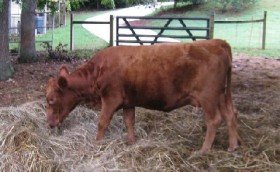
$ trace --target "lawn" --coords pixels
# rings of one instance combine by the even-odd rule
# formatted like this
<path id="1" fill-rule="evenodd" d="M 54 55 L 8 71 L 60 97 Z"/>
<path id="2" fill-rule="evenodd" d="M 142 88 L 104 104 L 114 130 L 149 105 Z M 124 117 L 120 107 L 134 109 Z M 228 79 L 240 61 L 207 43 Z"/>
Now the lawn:
<path id="1" fill-rule="evenodd" d="M 74 45 L 75 49 L 74 53 L 81 57 L 87 56 L 87 57 L 92 55 L 92 53 L 109 45 L 108 44 L 108 43 L 96 36 L 92 34 L 81 26 L 77 24 L 75 25 L 74 26 L 74 40 L 75 44 Z M 40 34 L 36 35 L 36 50 L 39 51 L 43 51 L 47 50 L 43 47 L 42 42 L 46 41 L 51 43 L 52 44 L 53 43 L 53 49 L 55 49 L 60 44 L 62 44 L 64 50 L 69 50 L 70 48 L 70 14 L 68 14 L 66 20 L 66 25 L 58 28 L 48 30 L 46 34 Z M 75 21 L 83 21 L 87 19 L 88 18 L 104 13 L 104 11 L 85 11 L 81 12 L 73 12 Z M 17 52 L 19 48 L 19 39 L 20 38 L 16 37 L 10 41 L 10 48 L 11 52 Z M 53 42 L 52 40 L 52 33 L 53 35 Z"/>
<path id="2" fill-rule="evenodd" d="M 278 33 L 280 14 L 279 10 L 280 6 L 280 2 L 276 3 L 271 0 L 260 0 L 258 3 L 251 7 L 239 12 L 233 12 L 221 13 L 215 9 L 213 4 L 209 4 L 202 6 L 193 8 L 185 7 L 183 6 L 179 8 L 181 10 L 173 11 L 170 6 L 165 9 L 160 9 L 165 11 L 163 12 L 155 13 L 154 16 L 167 16 L 190 17 L 203 17 L 210 16 L 215 10 L 215 20 L 251 20 L 262 19 L 264 15 L 264 11 L 267 11 L 267 24 L 266 45 L 266 49 L 262 51 L 262 30 L 263 26 L 262 23 L 235 24 L 215 24 L 214 29 L 214 38 L 219 38 L 227 40 L 231 45 L 235 51 L 235 52 L 248 54 L 253 55 L 269 57 L 280 57 L 279 49 L 280 39 L 280 34 Z M 149 24 L 156 26 L 162 26 L 166 23 L 155 22 Z M 178 26 L 178 23 L 174 22 L 169 25 L 172 26 Z M 193 22 L 188 25 L 193 25 Z"/>
<path id="3" fill-rule="evenodd" d="M 92 34 L 81 26 L 77 24 L 75 25 L 74 26 L 74 42 L 75 42 L 74 46 L 76 51 L 82 50 L 82 51 L 86 50 L 91 52 L 105 47 L 108 46 L 108 43 Z M 66 49 L 70 49 L 70 15 L 67 15 L 67 17 L 66 26 L 54 29 L 53 34 L 54 34 L 53 45 L 54 48 L 58 46 L 60 42 L 63 45 L 67 44 Z M 78 12 L 74 13 L 74 20 L 77 21 L 82 21 L 87 20 L 85 19 L 104 13 L 101 11 L 89 11 L 85 12 Z M 36 41 L 39 41 L 52 40 L 52 30 L 49 30 L 46 34 L 42 35 L 38 35 L 36 38 Z M 39 43 L 35 45 L 37 46 L 37 50 L 41 50 L 43 49 L 40 43 Z"/>
<path id="4" fill-rule="evenodd" d="M 266 45 L 266 49 L 262 51 L 262 23 L 236 24 L 215 24 L 214 31 L 214 38 L 219 38 L 227 40 L 231 45 L 236 53 L 244 53 L 253 56 L 274 57 L 279 58 L 280 54 L 279 52 L 280 36 L 278 32 L 280 15 L 279 8 L 280 10 L 280 2 L 276 2 L 272 0 L 260 0 L 258 3 L 251 7 L 240 12 L 234 12 L 222 13 L 218 11 L 210 3 L 210 9 L 209 4 L 207 5 L 194 8 L 186 8 L 182 7 L 175 11 L 171 10 L 172 6 L 163 8 L 153 15 L 188 17 L 203 17 L 211 15 L 216 10 L 215 15 L 215 20 L 244 20 L 259 19 L 263 18 L 264 11 L 267 11 L 267 26 Z M 82 52 L 86 52 L 87 55 L 97 50 L 108 46 L 108 43 L 92 34 L 82 27 L 82 25 L 74 25 L 74 43 L 75 51 Z M 59 43 L 66 44 L 66 49 L 70 49 L 70 20 L 69 14 L 67 17 L 66 26 L 54 29 L 53 48 L 57 47 Z M 74 20 L 84 21 L 83 20 L 103 13 L 107 11 L 89 11 L 85 12 L 76 12 L 74 15 Z M 45 34 L 36 36 L 36 41 L 44 41 L 52 39 L 52 29 Z M 163 26 L 165 23 L 158 22 L 150 23 L 150 24 L 156 26 Z M 37 50 L 43 50 L 41 43 L 37 43 L 36 46 Z M 177 22 L 173 22 L 169 25 L 178 26 L 182 26 Z M 189 23 L 189 25 L 196 26 L 200 25 L 200 23 Z M 181 33 L 173 33 L 173 35 L 177 35 Z M 10 48 L 14 46 L 10 44 Z"/>

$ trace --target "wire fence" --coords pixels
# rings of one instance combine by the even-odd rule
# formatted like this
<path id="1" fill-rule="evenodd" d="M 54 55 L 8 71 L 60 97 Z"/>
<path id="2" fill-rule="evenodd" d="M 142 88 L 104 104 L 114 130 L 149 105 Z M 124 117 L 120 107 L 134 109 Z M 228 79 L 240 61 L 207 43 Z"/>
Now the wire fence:
<path id="1" fill-rule="evenodd" d="M 265 10 L 263 17 L 263 18 L 259 19 L 243 20 L 230 21 L 224 20 L 216 20 L 215 23 L 215 32 L 214 37 L 224 39 L 231 43 L 232 47 L 245 48 L 260 48 L 265 49 L 266 43 L 266 37 L 267 13 Z"/>
<path id="2" fill-rule="evenodd" d="M 245 22 L 227 20 L 228 19 L 222 19 L 215 16 L 216 20 L 214 26 L 214 38 L 218 38 L 226 40 L 230 43 L 233 48 L 261 49 L 263 48 L 270 49 L 280 49 L 280 42 L 279 25 L 277 25 L 278 19 L 273 15 L 280 15 L 269 12 L 267 15 L 267 20 L 265 20 L 265 13 L 260 13 L 259 11 L 258 15 L 252 16 L 251 19 L 246 19 Z M 18 33 L 15 28 L 10 28 L 15 30 L 9 31 L 12 33 L 10 39 L 10 45 L 11 49 L 17 45 L 18 47 L 17 41 L 14 41 L 16 45 L 12 46 L 14 40 L 19 37 L 14 38 L 13 35 Z M 86 41 L 75 41 L 75 49 L 79 49 L 79 44 L 95 44 L 92 41 L 87 43 Z M 46 41 L 40 38 L 41 34 L 37 34 L 36 39 L 39 47 L 42 48 L 40 41 Z M 48 39 L 53 36 L 47 31 Z M 148 23 L 144 22 L 145 26 Z M 43 37 L 46 39 L 46 36 Z M 57 19 L 54 20 L 57 21 Z"/>
<path id="3" fill-rule="evenodd" d="M 53 36 L 54 38 L 53 32 L 54 28 L 60 27 L 66 25 L 66 10 L 65 3 L 59 3 L 59 10 L 53 15 L 52 16 L 51 12 L 46 9 L 42 12 L 38 12 L 36 13 L 35 22 L 35 29 L 34 33 L 36 36 L 35 41 L 36 39 L 36 48 L 37 50 L 41 50 L 43 48 L 42 45 L 43 42 L 48 42 L 49 44 L 53 44 Z M 10 17 L 9 24 L 9 48 L 11 53 L 13 54 L 17 54 L 20 50 L 20 38 L 21 32 L 20 34 L 21 22 L 21 14 L 17 14 L 13 13 Z"/>

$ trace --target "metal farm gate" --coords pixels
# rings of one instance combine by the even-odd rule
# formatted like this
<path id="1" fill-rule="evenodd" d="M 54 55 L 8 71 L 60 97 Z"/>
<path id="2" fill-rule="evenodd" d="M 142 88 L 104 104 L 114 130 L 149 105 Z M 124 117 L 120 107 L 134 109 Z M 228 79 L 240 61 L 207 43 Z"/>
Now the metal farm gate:
<path id="1" fill-rule="evenodd" d="M 167 42 L 175 42 L 191 40 L 191 41 L 195 41 L 199 39 L 213 39 L 214 23 L 214 14 L 208 18 L 194 17 L 190 18 L 178 17 L 159 17 L 119 16 L 116 17 L 116 45 L 130 44 L 134 44 L 139 45 L 160 43 Z M 173 26 L 168 26 L 174 21 Z M 146 25 L 151 24 L 151 27 Z"/>

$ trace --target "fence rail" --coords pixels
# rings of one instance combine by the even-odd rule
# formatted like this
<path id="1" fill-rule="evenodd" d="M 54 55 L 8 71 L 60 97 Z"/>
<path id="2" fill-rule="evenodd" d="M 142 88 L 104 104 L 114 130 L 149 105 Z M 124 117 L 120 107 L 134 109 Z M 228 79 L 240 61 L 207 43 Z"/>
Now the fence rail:
<path id="1" fill-rule="evenodd" d="M 215 21 L 215 24 L 234 24 L 232 23 L 236 24 L 247 23 L 262 22 L 265 20 L 263 19 L 259 19 L 255 20 L 247 20 L 239 21 L 241 20 L 231 21 L 224 21 L 220 20 L 219 22 L 219 20 Z"/>
<path id="2" fill-rule="evenodd" d="M 266 31 L 267 15 L 267 11 L 264 11 L 263 19 L 250 20 L 246 20 L 230 21 L 224 21 L 218 20 L 213 22 L 216 24 L 240 24 L 255 23 L 263 23 L 262 34 L 262 47 L 263 51 L 265 49 L 266 41 Z"/>
<path id="3" fill-rule="evenodd" d="M 260 34 L 261 39 L 262 43 L 262 49 L 265 49 L 266 43 L 266 32 L 267 12 L 265 11 L 262 19 L 235 21 L 223 21 L 219 20 L 214 21 L 214 14 L 207 18 L 196 17 L 190 18 L 185 18 L 179 17 L 175 18 L 171 17 L 152 17 L 116 16 L 116 45 L 120 45 L 120 43 L 130 43 L 143 45 L 144 44 L 153 44 L 158 43 L 169 42 L 162 39 L 168 38 L 173 39 L 190 40 L 194 41 L 200 39 L 212 39 L 214 36 L 214 25 L 224 25 L 237 24 L 258 23 L 262 23 L 262 35 Z M 110 25 L 110 32 L 107 34 L 110 34 L 110 46 L 114 45 L 113 44 L 114 32 L 113 34 L 114 29 L 113 26 L 114 18 L 111 14 L 109 21 L 73 21 L 74 17 L 72 13 L 70 17 L 71 23 L 70 32 L 70 49 L 73 50 L 74 48 L 74 24 L 106 24 Z M 161 26 L 156 25 L 150 26 L 146 26 L 145 23 L 138 23 L 139 19 L 146 20 L 166 20 L 166 23 Z M 203 25 L 191 26 L 185 21 L 199 21 L 203 23 Z M 137 30 L 156 30 L 158 31 L 151 34 L 146 34 L 142 32 L 137 32 Z M 18 43 L 18 30 L 17 33 L 17 40 L 10 36 L 10 43 Z M 176 32 L 171 32 L 167 33 L 163 31 L 184 31 L 181 35 Z M 177 22 L 175 27 L 170 25 L 173 21 Z M 129 31 L 126 33 L 120 32 L 124 29 Z M 49 40 L 42 41 L 37 39 L 37 42 L 44 42 Z M 193 31 L 203 33 L 198 35 Z M 17 27 L 13 28 L 10 28 L 11 30 L 19 28 Z"/>
<path id="4" fill-rule="evenodd" d="M 71 13 L 70 18 L 70 50 L 74 50 L 74 25 L 77 24 L 109 24 L 110 26 L 110 38 L 109 45 L 112 46 L 113 46 L 113 22 L 114 18 L 113 20 L 113 15 L 110 15 L 110 20 L 108 21 L 74 21 L 74 17 L 73 13 Z"/>

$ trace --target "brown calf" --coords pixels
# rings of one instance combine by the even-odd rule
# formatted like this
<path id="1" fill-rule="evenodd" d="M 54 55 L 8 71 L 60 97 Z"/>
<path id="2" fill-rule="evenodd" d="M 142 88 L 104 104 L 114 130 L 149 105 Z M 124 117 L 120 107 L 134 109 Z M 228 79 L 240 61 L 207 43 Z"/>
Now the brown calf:
<path id="1" fill-rule="evenodd" d="M 135 114 L 135 107 L 137 106 L 156 110 L 169 111 L 189 104 L 203 109 L 207 127 L 206 136 L 200 152 L 205 153 L 210 150 L 215 137 L 216 130 L 223 119 L 227 122 L 229 138 L 229 151 L 234 151 L 238 146 L 238 138 L 236 116 L 234 113 L 234 107 L 231 96 L 231 68 L 232 61 L 231 48 L 225 41 L 219 40 L 208 40 L 206 41 L 199 41 L 192 43 L 183 43 L 163 44 L 148 46 L 123 46 L 107 48 L 96 53 L 89 62 L 71 73 L 69 73 L 66 67 L 62 67 L 57 78 L 51 78 L 48 83 L 46 99 L 47 101 L 47 123 L 51 127 L 60 125 L 71 110 L 75 108 L 80 102 L 101 99 L 101 114 L 98 126 L 97 140 L 102 139 L 115 111 L 122 108 L 123 112 L 124 122 L 128 131 L 128 143 L 131 144 L 135 142 L 134 132 Z"/>

